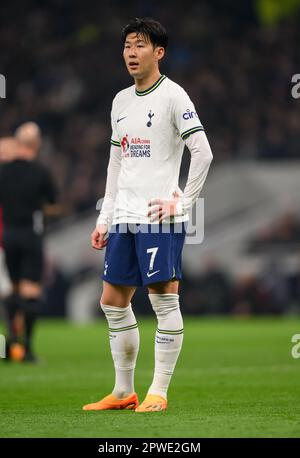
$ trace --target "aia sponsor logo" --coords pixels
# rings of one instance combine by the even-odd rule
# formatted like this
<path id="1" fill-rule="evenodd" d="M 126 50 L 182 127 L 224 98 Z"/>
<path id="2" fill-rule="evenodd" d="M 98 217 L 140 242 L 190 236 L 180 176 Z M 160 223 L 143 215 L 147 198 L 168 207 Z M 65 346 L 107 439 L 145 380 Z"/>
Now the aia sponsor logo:
<path id="1" fill-rule="evenodd" d="M 151 156 L 150 149 L 150 139 L 148 139 L 137 137 L 132 137 L 129 142 L 128 138 L 128 134 L 125 135 L 121 141 L 122 157 L 134 157 L 138 158 L 145 157 L 149 157 Z"/>
<path id="2" fill-rule="evenodd" d="M 139 137 L 132 137 L 130 143 L 135 145 L 138 144 L 150 144 L 150 139 L 143 139 Z"/>
<path id="3" fill-rule="evenodd" d="M 123 137 L 121 141 L 122 156 L 127 157 L 129 157 L 129 153 L 128 151 L 129 147 L 128 136 L 126 133 L 126 136 Z"/>

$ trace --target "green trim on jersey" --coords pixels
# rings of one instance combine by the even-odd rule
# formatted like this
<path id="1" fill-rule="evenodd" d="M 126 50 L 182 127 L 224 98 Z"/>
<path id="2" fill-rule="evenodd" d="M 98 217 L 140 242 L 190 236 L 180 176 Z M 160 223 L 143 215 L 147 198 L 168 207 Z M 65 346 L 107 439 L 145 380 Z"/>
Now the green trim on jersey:
<path id="1" fill-rule="evenodd" d="M 128 326 L 120 328 L 109 328 L 109 331 L 112 332 L 120 332 L 134 329 L 138 327 L 137 323 L 134 324 L 129 326 Z"/>
<path id="2" fill-rule="evenodd" d="M 181 134 L 181 138 L 184 140 L 190 135 L 198 131 L 204 131 L 204 130 L 203 126 L 197 126 L 192 128 L 191 128 L 187 130 Z"/>
<path id="3" fill-rule="evenodd" d="M 121 147 L 121 146 L 120 142 L 116 141 L 112 139 L 110 141 L 112 145 L 116 146 Z"/>
<path id="4" fill-rule="evenodd" d="M 136 88 L 135 91 L 136 95 L 141 96 L 147 95 L 148 94 L 154 91 L 162 82 L 166 77 L 165 75 L 162 75 L 151 87 L 145 90 L 141 91 L 138 91 Z"/>

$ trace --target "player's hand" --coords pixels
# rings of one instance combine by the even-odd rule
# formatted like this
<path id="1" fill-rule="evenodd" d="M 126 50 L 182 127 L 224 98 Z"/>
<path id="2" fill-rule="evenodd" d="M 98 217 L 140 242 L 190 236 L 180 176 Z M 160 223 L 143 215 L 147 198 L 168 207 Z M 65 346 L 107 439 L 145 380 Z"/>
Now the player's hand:
<path id="1" fill-rule="evenodd" d="M 107 237 L 106 237 L 108 230 L 108 226 L 105 224 L 100 224 L 95 228 L 91 235 L 91 243 L 93 248 L 98 250 L 102 250 L 107 244 Z"/>
<path id="2" fill-rule="evenodd" d="M 150 217 L 150 222 L 158 220 L 159 224 L 162 220 L 171 216 L 176 216 L 177 212 L 176 205 L 179 199 L 179 195 L 176 190 L 173 194 L 173 200 L 153 199 L 149 202 L 148 206 L 150 207 L 147 216 Z"/>

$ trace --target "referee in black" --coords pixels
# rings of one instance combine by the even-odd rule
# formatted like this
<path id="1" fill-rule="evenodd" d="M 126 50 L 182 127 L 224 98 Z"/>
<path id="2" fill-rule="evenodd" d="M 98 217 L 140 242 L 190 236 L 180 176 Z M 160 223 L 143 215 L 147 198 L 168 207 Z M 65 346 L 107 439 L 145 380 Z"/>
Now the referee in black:
<path id="1" fill-rule="evenodd" d="M 34 123 L 30 122 L 22 125 L 15 131 L 16 147 L 15 159 L 3 165 L 0 170 L 0 204 L 3 214 L 3 247 L 5 255 L 5 260 L 12 284 L 12 294 L 6 298 L 4 306 L 8 325 L 7 348 L 7 358 L 10 354 L 9 350 L 13 344 L 20 343 L 14 329 L 14 321 L 17 314 L 21 312 L 23 316 L 24 326 L 24 334 L 23 343 L 25 351 L 22 361 L 37 362 L 32 346 L 32 338 L 34 326 L 41 306 L 43 263 L 42 236 L 43 232 L 43 214 L 55 214 L 59 211 L 56 202 L 56 190 L 49 171 L 35 160 L 41 145 L 41 135 L 39 127 Z"/>

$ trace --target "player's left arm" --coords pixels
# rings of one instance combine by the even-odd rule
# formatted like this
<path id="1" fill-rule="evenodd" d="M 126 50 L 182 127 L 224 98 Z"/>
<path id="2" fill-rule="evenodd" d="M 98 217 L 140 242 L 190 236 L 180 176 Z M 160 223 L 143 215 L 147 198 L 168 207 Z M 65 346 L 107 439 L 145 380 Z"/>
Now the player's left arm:
<path id="1" fill-rule="evenodd" d="M 149 202 L 150 208 L 148 214 L 151 222 L 157 220 L 160 222 L 164 219 L 171 216 L 184 215 L 191 209 L 198 197 L 206 179 L 211 162 L 213 158 L 212 152 L 203 127 L 196 112 L 194 105 L 186 93 L 183 90 L 180 95 L 174 100 L 173 109 L 173 114 L 174 124 L 181 137 L 184 141 L 190 152 L 191 158 L 187 181 L 184 190 L 183 195 L 179 196 L 176 190 L 173 194 L 173 200 L 153 199 Z"/>
<path id="2" fill-rule="evenodd" d="M 191 158 L 187 181 L 184 190 L 183 194 L 179 199 L 176 205 L 177 214 L 185 214 L 192 208 L 198 198 L 206 179 L 213 156 L 207 137 L 204 131 L 199 131 L 190 135 L 185 141 L 185 143 L 189 150 L 191 155 Z"/>
<path id="3" fill-rule="evenodd" d="M 195 132 L 188 137 L 185 142 L 191 154 L 191 158 L 187 181 L 182 197 L 175 191 L 172 200 L 152 199 L 149 204 L 150 209 L 147 215 L 151 217 L 150 221 L 152 222 L 156 220 L 159 222 L 168 217 L 182 215 L 186 214 L 193 206 L 199 196 L 200 193 L 206 179 L 211 162 L 213 158 L 210 146 L 205 133 L 203 131 L 199 132 Z"/>

